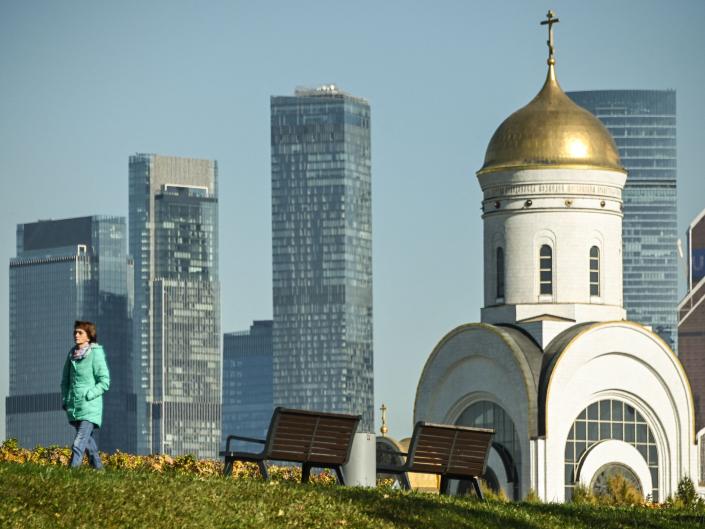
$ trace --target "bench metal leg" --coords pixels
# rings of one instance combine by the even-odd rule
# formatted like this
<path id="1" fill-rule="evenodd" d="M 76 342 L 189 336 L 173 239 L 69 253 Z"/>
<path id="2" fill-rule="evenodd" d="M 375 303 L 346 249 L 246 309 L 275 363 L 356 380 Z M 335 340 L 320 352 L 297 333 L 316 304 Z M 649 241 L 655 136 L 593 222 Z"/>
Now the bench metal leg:
<path id="1" fill-rule="evenodd" d="M 224 463 L 223 476 L 227 476 L 231 475 L 233 466 L 233 460 L 231 459 L 226 458 Z"/>
<path id="2" fill-rule="evenodd" d="M 260 472 L 262 476 L 265 480 L 269 480 L 269 474 L 265 464 L 264 461 L 261 460 L 256 462 L 259 468 Z"/>
<path id="3" fill-rule="evenodd" d="M 443 476 L 442 474 L 440 483 L 439 492 L 442 495 L 448 495 L 449 491 L 450 480 L 444 474 Z"/>
<path id="4" fill-rule="evenodd" d="M 479 482 L 476 476 L 471 479 L 473 485 L 474 491 L 475 489 L 476 494 L 480 500 L 484 501 L 484 497 L 481 490 Z"/>
<path id="5" fill-rule="evenodd" d="M 400 474 L 400 476 L 399 481 L 402 489 L 405 490 L 411 490 L 410 479 L 409 481 L 408 474 L 404 472 Z"/>
<path id="6" fill-rule="evenodd" d="M 340 485 L 345 485 L 345 482 L 341 467 L 337 465 L 334 469 L 336 473 L 337 478 Z"/>
<path id="7" fill-rule="evenodd" d="M 311 465 L 307 463 L 303 463 L 302 467 L 302 471 L 301 482 L 304 483 L 308 483 L 311 469 Z"/>

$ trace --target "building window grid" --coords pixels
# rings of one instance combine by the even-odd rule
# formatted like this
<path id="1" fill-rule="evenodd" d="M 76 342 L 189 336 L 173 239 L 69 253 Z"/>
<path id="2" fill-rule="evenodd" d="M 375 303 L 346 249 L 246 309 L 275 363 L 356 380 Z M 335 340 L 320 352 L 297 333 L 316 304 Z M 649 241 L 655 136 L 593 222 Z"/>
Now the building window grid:
<path id="1" fill-rule="evenodd" d="M 590 250 L 589 261 L 589 268 L 590 280 L 589 278 L 590 292 L 590 296 L 600 296 L 600 249 L 596 246 L 592 246 Z"/>
<path id="2" fill-rule="evenodd" d="M 640 452 L 650 471 L 653 487 L 651 491 L 645 491 L 645 495 L 650 495 L 653 501 L 659 501 L 659 477 L 658 452 L 653 433 L 642 415 L 629 404 L 613 399 L 607 399 L 592 404 L 583 410 L 578 416 L 571 427 L 565 446 L 565 500 L 570 501 L 576 483 L 575 479 L 578 467 L 582 457 L 591 447 L 603 440 L 620 440 L 632 445 Z"/>
<path id="3" fill-rule="evenodd" d="M 553 295 L 553 270 L 552 249 L 549 245 L 545 244 L 541 246 L 540 251 L 539 268 L 540 278 L 539 287 L 540 285 L 540 295 Z"/>
<path id="4" fill-rule="evenodd" d="M 498 445 L 505 449 L 511 458 L 515 480 L 513 484 L 515 498 L 520 490 L 520 475 L 518 470 L 522 468 L 521 457 L 521 446 L 516 428 L 512 419 L 501 406 L 493 402 L 484 400 L 476 402 L 467 407 L 456 421 L 456 425 L 486 428 L 491 428 L 495 430 L 493 438 L 493 445 Z"/>

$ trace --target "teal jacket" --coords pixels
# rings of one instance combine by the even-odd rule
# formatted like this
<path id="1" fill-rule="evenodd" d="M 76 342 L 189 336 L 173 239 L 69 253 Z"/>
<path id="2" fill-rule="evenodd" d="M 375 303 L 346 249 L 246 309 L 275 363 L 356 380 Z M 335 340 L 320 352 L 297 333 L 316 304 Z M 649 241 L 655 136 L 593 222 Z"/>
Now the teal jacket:
<path id="1" fill-rule="evenodd" d="M 102 421 L 102 394 L 108 390 L 110 383 L 110 378 L 103 347 L 94 342 L 83 359 L 76 361 L 72 359 L 73 347 L 69 352 L 64 365 L 61 384 L 62 399 L 69 421 L 75 421 L 88 420 L 100 428 Z"/>

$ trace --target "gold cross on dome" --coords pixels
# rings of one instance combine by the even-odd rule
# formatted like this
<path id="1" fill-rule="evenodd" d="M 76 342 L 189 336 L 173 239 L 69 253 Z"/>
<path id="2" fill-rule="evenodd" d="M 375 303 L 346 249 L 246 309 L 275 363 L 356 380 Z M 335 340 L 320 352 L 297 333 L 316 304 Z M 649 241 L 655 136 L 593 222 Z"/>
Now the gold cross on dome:
<path id="1" fill-rule="evenodd" d="M 549 48 L 549 55 L 548 64 L 555 64 L 554 52 L 554 48 L 553 31 L 552 25 L 559 22 L 559 18 L 555 18 L 554 19 L 555 15 L 550 9 L 547 14 L 547 20 L 541 21 L 540 24 L 543 25 L 548 25 L 548 39 L 547 44 Z"/>
<path id="2" fill-rule="evenodd" d="M 383 436 L 386 436 L 388 429 L 386 421 L 386 416 L 387 408 L 384 403 L 380 406 L 380 410 L 382 413 L 381 422 L 382 420 L 382 425 L 380 429 L 380 433 L 381 432 Z"/>

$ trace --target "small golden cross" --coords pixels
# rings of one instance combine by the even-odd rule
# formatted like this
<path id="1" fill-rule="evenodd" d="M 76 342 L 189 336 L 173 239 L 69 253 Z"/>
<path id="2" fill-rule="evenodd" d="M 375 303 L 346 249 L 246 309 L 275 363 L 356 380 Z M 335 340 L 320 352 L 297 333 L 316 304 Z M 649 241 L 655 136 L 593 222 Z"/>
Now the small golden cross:
<path id="1" fill-rule="evenodd" d="M 380 429 L 380 431 L 384 437 L 385 436 L 388 431 L 388 428 L 386 422 L 386 416 L 387 408 L 384 403 L 381 405 L 380 410 L 382 413 L 382 425 Z"/>
<path id="2" fill-rule="evenodd" d="M 554 18 L 555 15 L 550 9 L 547 14 L 547 20 L 541 21 L 540 24 L 543 25 L 548 25 L 548 34 L 549 38 L 547 42 L 549 49 L 549 55 L 548 64 L 555 64 L 554 54 L 554 50 L 553 31 L 552 25 L 559 22 L 559 18 Z"/>

